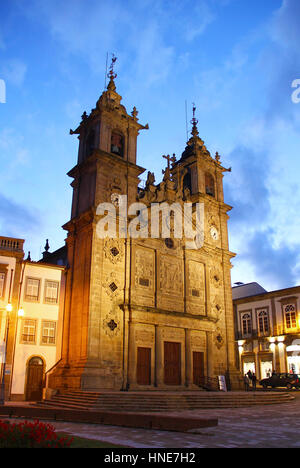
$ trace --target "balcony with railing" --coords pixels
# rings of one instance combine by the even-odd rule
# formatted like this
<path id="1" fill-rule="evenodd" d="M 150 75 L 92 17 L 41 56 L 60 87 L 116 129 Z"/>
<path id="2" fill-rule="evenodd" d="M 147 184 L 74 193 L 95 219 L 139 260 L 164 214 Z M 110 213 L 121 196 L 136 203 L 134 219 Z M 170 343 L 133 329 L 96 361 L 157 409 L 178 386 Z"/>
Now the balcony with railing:
<path id="1" fill-rule="evenodd" d="M 235 335 L 235 339 L 236 341 L 241 340 L 251 339 L 264 338 L 271 336 L 272 336 L 272 332 L 270 328 L 270 330 L 260 331 L 256 329 L 252 329 L 252 331 L 251 332 L 246 334 L 240 331 L 236 331 Z"/>
<path id="2" fill-rule="evenodd" d="M 23 248 L 24 240 L 10 237 L 6 237 L 0 236 L 0 251 L 7 251 L 12 252 L 23 253 Z"/>
<path id="3" fill-rule="evenodd" d="M 253 339 L 264 338 L 280 336 L 287 334 L 291 334 L 291 335 L 300 333 L 300 327 L 287 328 L 284 323 L 281 323 L 274 326 L 268 331 L 261 332 L 261 331 L 254 329 L 250 333 L 244 334 L 244 333 L 240 331 L 236 331 L 235 335 L 235 339 L 236 341 L 243 340 L 249 340 Z"/>

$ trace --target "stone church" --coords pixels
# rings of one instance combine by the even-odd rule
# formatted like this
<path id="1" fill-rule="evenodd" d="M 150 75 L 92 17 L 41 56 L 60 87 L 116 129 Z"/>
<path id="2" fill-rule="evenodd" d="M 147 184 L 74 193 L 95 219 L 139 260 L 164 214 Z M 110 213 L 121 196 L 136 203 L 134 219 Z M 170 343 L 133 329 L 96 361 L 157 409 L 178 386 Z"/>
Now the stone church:
<path id="1" fill-rule="evenodd" d="M 205 379 L 226 375 L 233 389 L 238 381 L 234 340 L 234 326 L 230 271 L 233 254 L 229 251 L 227 221 L 230 208 L 223 200 L 223 174 L 229 170 L 222 167 L 219 154 L 212 158 L 198 134 L 197 121 L 194 114 L 191 136 L 180 158 L 165 156 L 167 166 L 161 182 L 155 183 L 154 174 L 149 171 L 146 184 L 141 188 L 141 175 L 146 170 L 137 164 L 137 139 L 140 131 L 149 129 L 139 123 L 136 107 L 129 115 L 121 102 L 121 96 L 117 93 L 115 82 L 116 75 L 111 66 L 109 83 L 89 115 L 84 113 L 78 128 L 69 132 L 79 137 L 78 162 L 68 174 L 73 180 L 71 184 L 73 191 L 71 218 L 63 227 L 67 232 L 66 242 L 68 259 L 61 359 L 50 372 L 48 378 L 48 387 L 64 391 L 72 389 L 93 390 L 179 390 L 196 389 Z M 201 248 L 186 248 L 185 238 L 174 237 L 174 225 L 168 237 L 136 237 L 122 236 L 101 238 L 97 233 L 97 226 L 100 219 L 97 208 L 102 203 L 114 203 L 115 207 L 125 194 L 128 206 L 139 201 L 149 208 L 152 203 L 189 203 L 194 207 L 198 202 L 204 206 L 204 241 Z"/>

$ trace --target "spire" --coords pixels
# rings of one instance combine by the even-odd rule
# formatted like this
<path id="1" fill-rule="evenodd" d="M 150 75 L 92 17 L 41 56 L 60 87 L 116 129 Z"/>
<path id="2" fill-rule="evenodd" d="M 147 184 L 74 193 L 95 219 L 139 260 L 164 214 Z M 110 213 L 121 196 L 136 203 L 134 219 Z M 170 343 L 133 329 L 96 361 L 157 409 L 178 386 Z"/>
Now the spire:
<path id="1" fill-rule="evenodd" d="M 193 104 L 193 117 L 191 121 L 192 125 L 192 129 L 191 134 L 192 134 L 194 138 L 199 137 L 199 133 L 197 127 L 198 121 L 195 116 L 196 107 L 194 103 Z"/>
<path id="2" fill-rule="evenodd" d="M 116 86 L 114 82 L 114 80 L 117 76 L 117 75 L 114 71 L 114 65 L 117 59 L 113 53 L 112 55 L 112 59 L 108 74 L 107 75 L 107 76 L 110 80 L 108 85 L 107 88 L 109 90 L 114 91 L 116 90 Z"/>
<path id="3" fill-rule="evenodd" d="M 210 155 L 204 143 L 204 142 L 199 136 L 198 127 L 197 129 L 198 120 L 195 115 L 196 113 L 196 107 L 194 103 L 193 104 L 193 117 L 191 121 L 192 127 L 191 134 L 191 138 L 187 141 L 187 145 L 183 153 L 182 154 L 181 159 L 185 159 L 196 154 L 196 150 L 200 151 L 203 154 Z"/>

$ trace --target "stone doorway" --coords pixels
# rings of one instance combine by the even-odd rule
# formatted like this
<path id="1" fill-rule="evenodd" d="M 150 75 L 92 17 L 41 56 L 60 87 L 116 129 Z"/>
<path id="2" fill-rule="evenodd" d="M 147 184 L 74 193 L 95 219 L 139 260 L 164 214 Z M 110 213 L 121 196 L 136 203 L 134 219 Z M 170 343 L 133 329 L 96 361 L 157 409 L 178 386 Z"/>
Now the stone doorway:
<path id="1" fill-rule="evenodd" d="M 43 393 L 44 368 L 43 360 L 39 357 L 32 357 L 28 363 L 27 368 L 27 373 L 26 390 L 25 397 L 27 401 L 38 401 L 42 399 Z"/>

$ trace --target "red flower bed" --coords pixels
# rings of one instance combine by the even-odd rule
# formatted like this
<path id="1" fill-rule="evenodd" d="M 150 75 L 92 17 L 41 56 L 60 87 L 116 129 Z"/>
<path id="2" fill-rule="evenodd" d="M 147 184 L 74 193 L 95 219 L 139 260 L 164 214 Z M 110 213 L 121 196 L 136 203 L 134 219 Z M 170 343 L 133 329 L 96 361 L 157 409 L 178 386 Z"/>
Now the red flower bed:
<path id="1" fill-rule="evenodd" d="M 58 436 L 55 431 L 54 427 L 49 424 L 41 423 L 39 421 L 31 422 L 26 421 L 18 423 L 11 423 L 7 421 L 0 420 L 0 448 L 68 448 L 72 442 L 73 438 Z"/>

